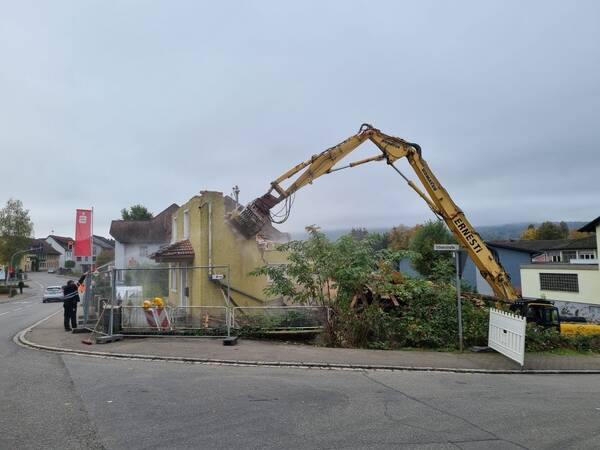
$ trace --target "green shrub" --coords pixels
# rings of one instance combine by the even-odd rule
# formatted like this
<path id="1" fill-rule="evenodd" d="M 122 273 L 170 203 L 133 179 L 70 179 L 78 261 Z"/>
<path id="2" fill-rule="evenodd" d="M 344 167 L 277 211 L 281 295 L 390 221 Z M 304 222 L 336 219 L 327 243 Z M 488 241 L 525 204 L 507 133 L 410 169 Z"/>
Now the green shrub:
<path id="1" fill-rule="evenodd" d="M 534 324 L 528 324 L 526 336 L 526 350 L 532 352 L 551 351 L 561 349 L 571 350 L 579 352 L 589 352 L 600 353 L 600 335 L 584 335 L 580 334 L 574 335 L 561 335 L 556 329 L 540 327 Z"/>

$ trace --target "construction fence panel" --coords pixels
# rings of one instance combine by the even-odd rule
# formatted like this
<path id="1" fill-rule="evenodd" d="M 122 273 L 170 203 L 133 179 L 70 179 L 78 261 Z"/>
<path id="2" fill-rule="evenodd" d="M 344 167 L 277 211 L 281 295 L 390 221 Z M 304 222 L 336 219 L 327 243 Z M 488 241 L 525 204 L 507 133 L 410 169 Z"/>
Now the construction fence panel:
<path id="1" fill-rule="evenodd" d="M 114 290 L 113 294 L 116 305 L 131 306 L 144 306 L 144 302 L 152 302 L 156 301 L 172 307 L 182 307 L 198 305 L 223 306 L 229 306 L 230 302 L 229 293 L 229 266 L 187 266 L 180 264 L 165 264 L 159 266 L 144 268 L 114 269 Z"/>
<path id="2" fill-rule="evenodd" d="M 325 327 L 329 319 L 329 308 L 322 306 L 259 306 L 255 307 L 235 307 L 231 308 L 231 324 L 232 328 L 239 329 L 247 328 L 268 331 L 289 330 L 320 330 Z"/>
<path id="3" fill-rule="evenodd" d="M 181 263 L 166 263 L 145 267 L 133 267 L 125 269 L 110 267 L 95 271 L 91 277 L 90 290 L 85 299 L 90 321 L 107 320 L 105 316 L 110 316 L 110 334 L 114 332 L 160 333 L 193 330 L 209 330 L 212 334 L 227 328 L 229 315 L 227 309 L 230 305 L 230 266 L 191 266 Z"/>
<path id="4" fill-rule="evenodd" d="M 103 266 L 92 272 L 90 276 L 85 279 L 85 294 L 83 297 L 83 310 L 85 323 L 89 326 L 93 326 L 98 320 L 102 313 L 104 305 L 109 304 L 111 300 L 113 290 L 112 283 L 112 267 L 108 266 Z"/>
<path id="5" fill-rule="evenodd" d="M 176 306 L 166 306 L 162 307 L 154 306 L 147 307 L 141 306 L 121 306 L 121 331 L 126 334 L 160 334 L 192 332 L 191 335 L 206 335 L 223 336 L 227 335 L 228 307 Z"/>

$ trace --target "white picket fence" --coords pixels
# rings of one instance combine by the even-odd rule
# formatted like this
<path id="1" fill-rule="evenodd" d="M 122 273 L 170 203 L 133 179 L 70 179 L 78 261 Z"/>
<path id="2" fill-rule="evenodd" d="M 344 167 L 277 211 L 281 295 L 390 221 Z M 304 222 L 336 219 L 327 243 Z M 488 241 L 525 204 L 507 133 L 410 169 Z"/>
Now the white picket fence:
<path id="1" fill-rule="evenodd" d="M 509 358 L 517 362 L 522 366 L 524 365 L 525 349 L 526 321 L 524 317 L 492 308 L 490 308 L 489 330 L 488 337 L 488 346 Z"/>

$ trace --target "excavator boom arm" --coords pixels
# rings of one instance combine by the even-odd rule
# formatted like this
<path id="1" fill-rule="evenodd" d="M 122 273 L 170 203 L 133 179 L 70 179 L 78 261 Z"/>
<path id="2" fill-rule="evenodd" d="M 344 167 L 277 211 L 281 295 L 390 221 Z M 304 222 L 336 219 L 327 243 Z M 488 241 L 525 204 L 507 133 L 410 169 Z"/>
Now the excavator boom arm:
<path id="1" fill-rule="evenodd" d="M 419 146 L 399 138 L 387 135 L 365 123 L 358 133 L 339 144 L 313 156 L 308 160 L 292 168 L 271 183 L 271 188 L 266 194 L 250 203 L 233 221 L 246 236 L 252 236 L 258 233 L 265 223 L 270 220 L 270 210 L 279 203 L 290 198 L 292 194 L 321 176 L 346 168 L 352 167 L 374 161 L 386 160 L 407 182 L 412 189 L 427 203 L 434 213 L 443 219 L 460 244 L 466 249 L 482 275 L 490 285 L 497 297 L 511 301 L 517 300 L 518 296 L 510 282 L 510 278 L 482 239 L 433 173 L 421 155 L 421 150 Z M 381 150 L 382 154 L 351 163 L 345 166 L 336 168 L 336 164 L 343 159 L 366 140 L 370 140 Z M 402 158 L 406 158 L 422 184 L 426 192 L 422 191 L 417 185 L 407 178 L 394 166 L 394 162 Z M 296 177 L 288 187 L 283 187 L 282 183 Z"/>

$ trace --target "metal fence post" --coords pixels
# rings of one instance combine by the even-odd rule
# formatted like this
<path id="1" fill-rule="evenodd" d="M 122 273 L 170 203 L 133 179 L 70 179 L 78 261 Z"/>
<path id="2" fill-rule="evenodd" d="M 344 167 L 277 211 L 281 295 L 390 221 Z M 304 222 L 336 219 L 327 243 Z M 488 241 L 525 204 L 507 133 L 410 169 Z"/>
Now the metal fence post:
<path id="1" fill-rule="evenodd" d="M 92 281 L 91 279 L 93 275 L 91 272 L 85 279 L 85 289 L 83 303 L 83 325 L 86 326 L 88 325 L 89 317 L 89 306 L 92 295 L 91 289 L 92 285 Z"/>
<path id="2" fill-rule="evenodd" d="M 112 288 L 110 303 L 111 308 L 110 314 L 109 331 L 109 335 L 112 336 L 113 334 L 114 312 L 114 300 L 116 296 L 116 273 L 117 269 L 113 268 L 111 276 L 111 280 Z"/>
<path id="3" fill-rule="evenodd" d="M 228 317 L 229 320 L 226 320 L 227 326 L 227 337 L 231 337 L 231 329 L 232 325 L 231 320 L 232 319 L 231 314 L 231 305 L 230 296 L 231 274 L 230 265 L 228 265 L 227 268 L 227 308 L 226 313 Z"/>
<path id="4" fill-rule="evenodd" d="M 460 251 L 455 251 L 456 278 L 457 303 L 458 315 L 459 346 L 460 352 L 464 351 L 463 350 L 463 334 L 462 311 L 461 292 L 460 269 L 459 270 L 460 262 Z"/>

